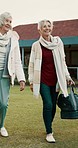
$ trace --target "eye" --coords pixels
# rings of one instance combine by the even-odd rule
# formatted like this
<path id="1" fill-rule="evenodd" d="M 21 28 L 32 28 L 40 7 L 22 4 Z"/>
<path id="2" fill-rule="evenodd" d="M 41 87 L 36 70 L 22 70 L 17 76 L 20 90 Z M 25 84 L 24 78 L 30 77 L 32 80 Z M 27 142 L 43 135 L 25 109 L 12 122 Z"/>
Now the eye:
<path id="1" fill-rule="evenodd" d="M 12 23 L 12 21 L 9 22 Z"/>
<path id="2" fill-rule="evenodd" d="M 48 25 L 48 27 L 51 27 L 51 25 Z"/>
<path id="3" fill-rule="evenodd" d="M 8 22 L 8 19 L 4 20 L 7 22 Z"/>
<path id="4" fill-rule="evenodd" d="M 11 24 L 12 22 L 12 20 L 6 19 L 6 22 Z"/>
<path id="5" fill-rule="evenodd" d="M 45 28 L 46 28 L 46 25 L 42 26 Z"/>

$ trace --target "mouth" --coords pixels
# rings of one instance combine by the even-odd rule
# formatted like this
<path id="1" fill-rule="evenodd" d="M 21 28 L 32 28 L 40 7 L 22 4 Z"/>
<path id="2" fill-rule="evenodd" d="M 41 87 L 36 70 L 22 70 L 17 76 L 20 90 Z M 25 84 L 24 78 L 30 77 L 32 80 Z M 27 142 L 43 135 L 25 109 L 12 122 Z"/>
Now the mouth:
<path id="1" fill-rule="evenodd" d="M 45 31 L 45 33 L 51 33 L 51 31 Z"/>
<path id="2" fill-rule="evenodd" d="M 12 28 L 8 25 L 6 25 L 5 28 L 9 29 Z"/>

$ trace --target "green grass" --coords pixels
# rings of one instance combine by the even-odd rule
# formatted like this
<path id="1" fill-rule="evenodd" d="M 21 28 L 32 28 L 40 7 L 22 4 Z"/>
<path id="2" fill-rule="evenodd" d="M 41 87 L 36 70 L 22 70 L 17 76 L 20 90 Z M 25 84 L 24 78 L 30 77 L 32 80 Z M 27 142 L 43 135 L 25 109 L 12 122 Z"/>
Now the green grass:
<path id="1" fill-rule="evenodd" d="M 9 137 L 8 138 L 4 138 L 0 136 L 0 148 L 78 148 L 78 120 L 65 120 L 60 118 L 60 110 L 57 106 L 57 111 L 54 122 L 53 123 L 54 136 L 56 140 L 56 142 L 55 144 L 49 143 L 46 142 L 45 137 L 46 136 L 45 131 L 44 125 L 42 117 L 42 102 L 41 98 L 37 99 L 34 98 L 28 86 L 26 86 L 25 90 L 22 92 L 19 91 L 19 86 L 15 86 L 10 89 L 10 94 L 9 105 L 7 114 L 5 122 L 5 126 L 7 129 L 9 133 Z"/>

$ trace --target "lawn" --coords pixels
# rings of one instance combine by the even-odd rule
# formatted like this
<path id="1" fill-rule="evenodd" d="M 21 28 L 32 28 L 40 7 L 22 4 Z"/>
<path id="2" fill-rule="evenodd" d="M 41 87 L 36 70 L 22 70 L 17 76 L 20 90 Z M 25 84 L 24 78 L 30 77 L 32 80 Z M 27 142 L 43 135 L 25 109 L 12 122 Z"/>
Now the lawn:
<path id="1" fill-rule="evenodd" d="M 45 135 L 45 130 L 42 117 L 42 102 L 41 98 L 38 99 L 34 98 L 34 97 L 28 86 L 26 86 L 25 90 L 22 92 L 19 91 L 19 86 L 14 86 L 16 87 L 11 87 L 10 91 L 10 95 L 9 104 L 8 110 L 5 122 L 5 126 L 7 129 L 9 133 L 9 137 L 8 138 L 4 138 L 0 136 L 0 148 L 78 148 L 78 120 L 65 120 L 60 118 L 60 110 L 57 106 L 57 111 L 54 122 L 53 121 L 54 136 L 56 140 L 56 142 L 55 144 L 49 143 L 47 143 L 45 139 L 46 133 Z"/>

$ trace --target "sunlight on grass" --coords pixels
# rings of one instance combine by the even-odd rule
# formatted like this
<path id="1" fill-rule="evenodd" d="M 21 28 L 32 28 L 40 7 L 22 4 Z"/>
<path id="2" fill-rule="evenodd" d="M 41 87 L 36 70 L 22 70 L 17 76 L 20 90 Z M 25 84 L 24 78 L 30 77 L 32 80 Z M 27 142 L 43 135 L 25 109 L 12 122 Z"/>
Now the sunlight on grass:
<path id="1" fill-rule="evenodd" d="M 64 120 L 60 118 L 60 110 L 57 106 L 57 111 L 53 125 L 54 134 L 55 140 L 56 138 L 56 143 L 54 144 L 50 143 L 52 144 L 47 143 L 45 139 L 46 133 L 45 135 L 45 130 L 42 117 L 42 102 L 41 98 L 38 99 L 34 98 L 34 97 L 28 86 L 26 86 L 25 90 L 22 92 L 19 91 L 19 86 L 15 86 L 10 89 L 10 93 L 9 106 L 6 118 L 5 125 L 9 133 L 9 137 L 8 138 L 4 138 L 0 136 L 0 148 L 78 148 L 78 120 Z"/>

